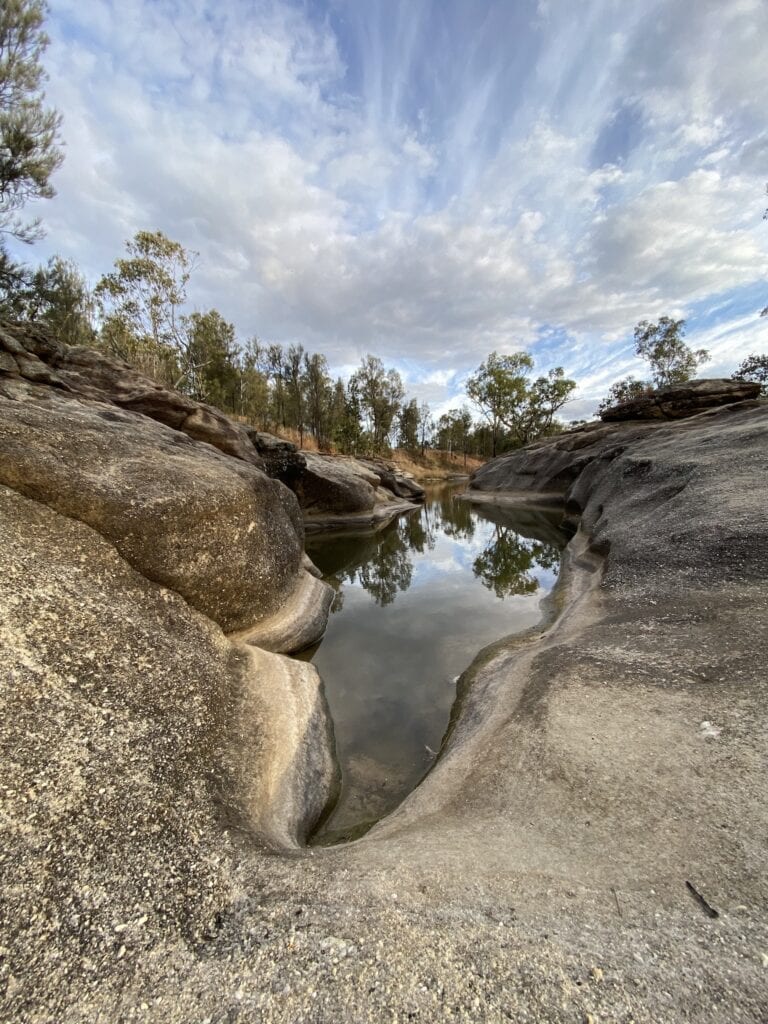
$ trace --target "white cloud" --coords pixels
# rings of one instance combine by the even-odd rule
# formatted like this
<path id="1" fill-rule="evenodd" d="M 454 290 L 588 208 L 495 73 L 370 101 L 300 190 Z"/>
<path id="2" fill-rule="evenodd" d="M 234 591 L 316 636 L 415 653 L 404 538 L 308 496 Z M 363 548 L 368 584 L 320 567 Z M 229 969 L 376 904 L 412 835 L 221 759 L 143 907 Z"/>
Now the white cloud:
<path id="1" fill-rule="evenodd" d="M 623 373 L 632 325 L 644 316 L 686 315 L 696 301 L 718 306 L 729 293 L 766 277 L 766 227 L 760 220 L 768 140 L 763 119 L 768 8 L 759 0 L 702 0 L 694 19 L 683 0 L 659 0 L 628 8 L 611 0 L 589 0 L 574 19 L 572 4 L 557 0 L 539 3 L 540 18 L 523 25 L 517 6 L 488 0 L 430 22 L 427 8 L 394 1 L 385 8 L 336 0 L 320 18 L 298 3 L 263 0 L 216 5 L 208 0 L 93 0 L 88 4 L 59 0 L 50 21 L 49 96 L 65 114 L 66 161 L 56 180 L 59 196 L 42 210 L 50 233 L 40 258 L 54 250 L 75 258 L 93 280 L 108 269 L 126 239 L 139 229 L 159 227 L 202 255 L 190 293 L 196 306 L 216 305 L 246 335 L 303 343 L 327 353 L 336 366 L 353 365 L 366 350 L 405 367 L 416 393 L 438 405 L 456 404 L 458 382 L 491 351 L 535 345 L 544 327 L 560 327 L 569 339 L 562 359 L 588 395 Z M 762 338 L 756 325 L 726 328 L 713 342 L 722 365 Z M 598 138 L 617 156 L 595 166 Z"/>

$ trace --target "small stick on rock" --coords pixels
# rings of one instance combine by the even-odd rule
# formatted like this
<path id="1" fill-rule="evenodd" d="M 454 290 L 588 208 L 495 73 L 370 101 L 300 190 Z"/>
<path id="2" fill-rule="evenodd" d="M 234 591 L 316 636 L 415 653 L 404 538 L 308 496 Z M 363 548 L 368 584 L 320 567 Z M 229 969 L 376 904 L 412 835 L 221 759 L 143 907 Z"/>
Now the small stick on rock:
<path id="1" fill-rule="evenodd" d="M 617 893 L 615 887 L 611 887 L 611 891 L 613 892 L 614 897 L 618 913 L 620 917 L 623 916 L 621 906 L 619 902 Z"/>
<path id="2" fill-rule="evenodd" d="M 708 916 L 713 919 L 719 917 L 719 912 L 709 904 L 705 898 L 701 894 L 693 885 L 690 881 L 686 880 L 686 887 Z"/>

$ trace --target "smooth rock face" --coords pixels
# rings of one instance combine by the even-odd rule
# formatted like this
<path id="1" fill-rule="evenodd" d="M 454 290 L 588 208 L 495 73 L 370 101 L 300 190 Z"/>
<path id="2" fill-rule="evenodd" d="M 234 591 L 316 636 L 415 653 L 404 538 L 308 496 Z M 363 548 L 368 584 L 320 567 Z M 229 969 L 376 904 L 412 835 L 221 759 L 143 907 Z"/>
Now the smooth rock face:
<path id="1" fill-rule="evenodd" d="M 360 459 L 359 462 L 365 467 L 369 468 L 379 479 L 379 486 L 386 488 L 396 497 L 414 502 L 423 502 L 425 494 L 424 488 L 414 480 L 397 471 L 394 466 L 381 459 Z"/>
<path id="2" fill-rule="evenodd" d="M 37 325 L 17 324 L 0 324 L 0 352 L 5 357 L 0 363 L 0 371 L 10 376 L 19 376 L 36 383 L 44 383 L 87 399 L 110 403 L 132 412 L 139 413 L 214 446 L 229 455 L 263 469 L 263 464 L 244 428 L 232 421 L 217 409 L 197 402 L 177 392 L 166 389 L 138 373 L 127 364 L 90 349 L 63 345 L 55 340 L 47 329 Z"/>
<path id="3" fill-rule="evenodd" d="M 573 484 L 594 461 L 606 465 L 617 457 L 631 444 L 647 436 L 662 425 L 652 423 L 614 424 L 591 423 L 574 430 L 528 445 L 524 448 L 509 452 L 486 463 L 473 473 L 470 479 L 471 491 L 528 494 L 532 501 L 561 503 Z"/>
<path id="4" fill-rule="evenodd" d="M 414 507 L 425 498 L 423 488 L 382 460 L 360 460 L 348 457 L 301 452 L 305 465 L 298 471 L 280 476 L 296 494 L 305 517 L 305 525 L 308 532 L 349 529 L 353 530 L 376 529 L 402 512 Z"/>
<path id="5" fill-rule="evenodd" d="M 304 453 L 305 469 L 292 486 L 301 507 L 306 514 L 346 512 L 350 513 L 368 512 L 373 509 L 376 499 L 376 489 L 380 482 L 377 475 L 352 458 L 325 456 L 313 453 Z"/>
<path id="6" fill-rule="evenodd" d="M 378 529 L 400 513 L 408 510 L 424 500 L 424 489 L 414 480 L 383 459 L 363 459 L 301 451 L 292 443 L 248 427 L 248 433 L 269 475 L 282 481 L 294 491 L 304 514 L 308 532 Z"/>
<path id="7" fill-rule="evenodd" d="M 46 386 L 10 381 L 0 385 L 0 482 L 98 530 L 140 573 L 174 590 L 227 631 L 243 629 L 277 613 L 295 589 L 301 572 L 302 544 L 298 516 L 288 514 L 293 497 L 280 485 L 249 464 L 225 456 L 155 422 L 96 402 L 83 403 Z"/>
<path id="8" fill-rule="evenodd" d="M 761 1024 L 765 1016 L 768 883 L 765 770 L 768 753 L 768 516 L 768 405 L 706 413 L 677 423 L 616 424 L 570 433 L 483 468 L 484 500 L 506 496 L 486 485 L 503 480 L 532 499 L 539 485 L 580 519 L 557 596 L 563 611 L 553 623 L 486 649 L 460 681 L 461 705 L 438 765 L 398 810 L 358 842 L 336 849 L 299 851 L 305 822 L 320 812 L 334 783 L 319 684 L 291 662 L 234 644 L 178 595 L 140 575 L 93 528 L 0 486 L 0 747 L 0 999 L 8 1021 L 79 1022 L 144 1019 L 170 1024 L 194 1021 L 497 1021 Z M 711 919 L 685 885 L 687 880 L 720 914 Z"/>
<path id="9" fill-rule="evenodd" d="M 337 783 L 328 744 L 315 742 L 330 729 L 319 679 L 312 667 L 229 642 L 218 628 L 174 593 L 137 574 L 105 539 L 88 527 L 0 485 L 0 665 L 0 754 L 3 766 L 0 829 L 0 925 L 3 947 L 1 969 L 3 1020 L 96 1020 L 104 1014 L 119 1020 L 123 986 L 132 986 L 140 960 L 147 966 L 162 945 L 188 963 L 205 950 L 238 897 L 233 832 L 261 845 L 295 846 L 322 812 Z M 79 978 L 76 1000 L 64 977 Z"/>
<path id="10" fill-rule="evenodd" d="M 696 415 L 705 410 L 739 402 L 756 400 L 760 394 L 760 384 L 732 379 L 701 379 L 653 390 L 648 393 L 618 404 L 601 413 L 601 419 L 608 422 L 641 419 L 674 420 Z"/>
<path id="11" fill-rule="evenodd" d="M 172 589 L 228 632 L 254 631 L 264 622 L 271 651 L 292 651 L 316 641 L 324 633 L 332 591 L 308 575 L 303 566 L 303 525 L 296 499 L 289 489 L 260 471 L 261 461 L 248 436 L 218 412 L 152 385 L 129 369 L 92 351 L 61 346 L 35 327 L 0 328 L 0 343 L 12 364 L 0 373 L 0 482 L 96 529 L 141 574 Z"/>

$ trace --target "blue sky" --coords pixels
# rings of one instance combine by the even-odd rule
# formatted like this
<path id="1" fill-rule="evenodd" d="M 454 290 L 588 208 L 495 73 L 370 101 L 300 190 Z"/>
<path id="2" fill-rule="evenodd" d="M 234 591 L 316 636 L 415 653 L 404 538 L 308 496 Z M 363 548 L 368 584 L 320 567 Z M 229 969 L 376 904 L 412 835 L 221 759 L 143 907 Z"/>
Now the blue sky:
<path id="1" fill-rule="evenodd" d="M 688 341 L 713 352 L 707 375 L 728 374 L 747 353 L 768 351 L 768 320 L 756 315 L 768 301 L 768 225 L 762 218 L 768 169 L 768 124 L 766 117 L 768 3 L 758 0 L 460 0 L 52 0 L 47 98 L 63 112 L 66 161 L 56 177 L 57 198 L 39 207 L 49 234 L 34 253 L 41 260 L 54 251 L 76 260 L 95 284 L 137 230 L 159 228 L 201 255 L 189 292 L 193 308 L 217 307 L 245 337 L 292 342 L 326 353 L 334 370 L 346 372 L 369 350 L 402 371 L 409 391 L 441 410 L 460 400 L 463 379 L 492 351 L 530 350 L 541 369 L 560 363 L 581 385 L 568 417 L 587 414 L 614 379 L 641 368 L 632 355 L 632 328 L 638 320 L 666 314 L 689 319 Z"/>

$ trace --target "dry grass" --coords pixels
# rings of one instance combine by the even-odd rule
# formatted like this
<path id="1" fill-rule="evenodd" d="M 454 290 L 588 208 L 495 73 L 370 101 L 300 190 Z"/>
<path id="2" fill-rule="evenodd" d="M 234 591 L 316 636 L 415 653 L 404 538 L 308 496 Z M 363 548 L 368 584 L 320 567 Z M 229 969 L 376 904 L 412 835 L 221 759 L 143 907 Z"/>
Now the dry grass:
<path id="1" fill-rule="evenodd" d="M 444 450 L 426 449 L 423 455 L 419 452 L 413 453 L 403 449 L 394 449 L 390 455 L 383 455 L 384 460 L 392 462 L 402 471 L 410 474 L 417 479 L 428 480 L 446 479 L 458 475 L 469 475 L 487 460 L 471 456 L 464 457 L 461 453 L 450 453 Z M 298 431 L 291 428 L 282 428 L 278 430 L 271 428 L 265 431 L 290 442 L 303 450 L 313 452 L 321 451 L 326 454 L 339 454 L 334 445 L 319 447 L 317 441 L 311 434 L 305 433 L 302 441 Z M 231 419 L 244 424 L 253 425 L 252 421 L 245 417 L 234 414 L 228 414 Z"/>
<path id="2" fill-rule="evenodd" d="M 391 460 L 403 471 L 409 473 L 418 479 L 446 479 L 452 476 L 469 474 L 484 464 L 485 460 L 470 456 L 465 457 L 460 454 L 450 453 L 446 451 L 427 449 L 424 454 L 407 452 L 403 449 L 397 449 L 392 453 Z"/>

